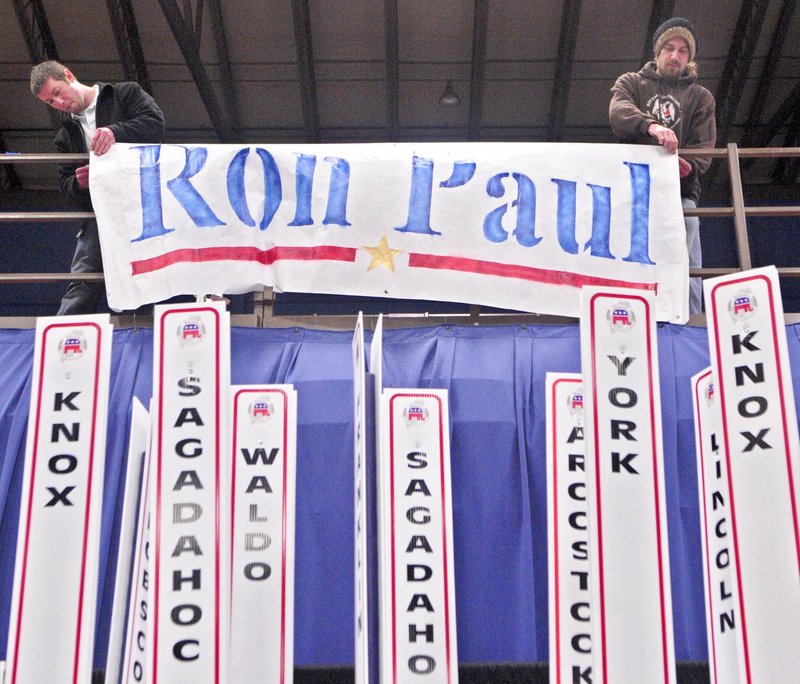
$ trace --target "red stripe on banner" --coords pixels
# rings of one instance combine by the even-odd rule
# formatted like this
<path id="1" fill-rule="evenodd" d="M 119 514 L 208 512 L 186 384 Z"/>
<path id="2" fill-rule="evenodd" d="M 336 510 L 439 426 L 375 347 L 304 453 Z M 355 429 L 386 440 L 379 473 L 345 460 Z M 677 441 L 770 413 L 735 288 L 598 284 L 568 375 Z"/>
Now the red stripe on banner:
<path id="1" fill-rule="evenodd" d="M 657 291 L 658 283 L 632 282 L 586 275 L 564 271 L 557 271 L 514 264 L 510 264 L 460 257 L 442 256 L 414 253 L 409 253 L 409 267 L 458 271 L 486 275 L 490 275 L 579 288 L 583 286 L 618 287 Z"/>
<path id="2" fill-rule="evenodd" d="M 356 255 L 356 248 L 328 246 L 302 247 L 275 247 L 265 250 L 254 247 L 230 247 L 189 248 L 179 249 L 147 259 L 132 261 L 131 266 L 132 275 L 140 275 L 160 270 L 169 266 L 181 263 L 203 263 L 221 261 L 255 262 L 264 265 L 269 265 L 281 260 L 290 260 L 309 261 L 324 260 L 354 262 Z"/>

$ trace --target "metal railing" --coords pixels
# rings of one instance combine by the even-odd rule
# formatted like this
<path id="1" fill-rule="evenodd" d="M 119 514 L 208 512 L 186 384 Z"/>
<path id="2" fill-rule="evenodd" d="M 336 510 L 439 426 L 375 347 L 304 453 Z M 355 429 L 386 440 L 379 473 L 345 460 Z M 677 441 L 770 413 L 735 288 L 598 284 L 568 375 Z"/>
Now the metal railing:
<path id="1" fill-rule="evenodd" d="M 690 270 L 690 276 L 713 277 L 752 269 L 752 259 L 747 228 L 747 219 L 757 217 L 787 217 L 800 216 L 800 206 L 746 206 L 741 176 L 740 158 L 771 158 L 800 157 L 800 148 L 740 148 L 734 143 L 730 143 L 724 148 L 703 148 L 679 150 L 680 156 L 686 158 L 726 158 L 730 180 L 732 205 L 728 206 L 702 207 L 684 210 L 685 216 L 733 218 L 738 267 L 699 268 Z M 433 318 L 468 318 L 470 323 L 527 320 L 534 316 L 539 323 L 548 320 L 569 320 L 558 317 L 538 316 L 534 314 L 487 314 L 476 305 L 469 307 L 469 314 L 394 314 L 398 318 L 421 318 L 428 322 Z M 0 284 L 22 284 L 103 280 L 103 273 L 72 274 L 68 273 L 1 273 Z M 94 218 L 93 212 L 68 212 L 46 211 L 42 212 L 0 212 L 0 223 L 19 222 L 58 222 Z M 57 163 L 86 162 L 89 154 L 0 154 L 0 164 Z M 800 278 L 800 267 L 777 267 L 778 276 Z M 315 316 L 290 316 L 292 321 L 307 318 L 319 318 Z M 261 300 L 262 311 L 266 309 L 267 301 Z"/>
<path id="2" fill-rule="evenodd" d="M 740 158 L 765 158 L 800 157 L 800 148 L 740 148 L 734 143 L 729 143 L 726 148 L 680 150 L 679 154 L 686 158 L 727 158 L 732 198 L 732 206 L 720 207 L 702 207 L 684 210 L 685 216 L 710 217 L 733 217 L 738 260 L 739 264 L 738 268 L 709 268 L 691 269 L 690 275 L 707 277 L 723 275 L 753 268 L 746 221 L 748 217 L 783 217 L 800 216 L 800 206 L 746 206 L 741 178 Z M 782 267 L 777 269 L 779 276 L 794 277 L 800 276 L 800 267 Z"/>

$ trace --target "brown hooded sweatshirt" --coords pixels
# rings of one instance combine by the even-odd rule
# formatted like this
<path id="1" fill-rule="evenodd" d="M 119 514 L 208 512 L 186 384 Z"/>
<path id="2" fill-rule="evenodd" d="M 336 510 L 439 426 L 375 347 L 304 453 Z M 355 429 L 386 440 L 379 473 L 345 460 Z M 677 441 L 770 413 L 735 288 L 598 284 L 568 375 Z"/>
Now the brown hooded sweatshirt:
<path id="1" fill-rule="evenodd" d="M 673 130 L 678 138 L 680 148 L 703 148 L 714 147 L 716 142 L 715 101 L 713 95 L 705 88 L 696 82 L 696 73 L 693 62 L 679 79 L 670 79 L 659 76 L 656 71 L 656 62 L 649 62 L 638 72 L 628 72 L 619 77 L 611 90 L 612 95 L 609 107 L 609 117 L 612 130 L 622 143 L 647 144 L 658 144 L 656 139 L 646 133 L 650 123 L 658 123 Z M 690 159 L 693 170 L 687 177 L 681 179 L 681 196 L 698 201 L 700 193 L 699 177 L 710 165 L 711 159 Z"/>

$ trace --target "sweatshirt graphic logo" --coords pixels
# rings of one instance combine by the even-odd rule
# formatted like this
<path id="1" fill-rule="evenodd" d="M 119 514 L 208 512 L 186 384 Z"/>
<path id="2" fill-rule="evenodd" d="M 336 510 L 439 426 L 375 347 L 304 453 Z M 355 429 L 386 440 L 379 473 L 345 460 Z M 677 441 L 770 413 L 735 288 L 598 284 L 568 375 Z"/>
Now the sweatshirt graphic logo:
<path id="1" fill-rule="evenodd" d="M 675 128 L 680 122 L 682 118 L 681 113 L 681 106 L 679 100 L 670 94 L 657 94 L 648 99 L 647 104 L 647 110 L 663 125 L 671 129 Z"/>

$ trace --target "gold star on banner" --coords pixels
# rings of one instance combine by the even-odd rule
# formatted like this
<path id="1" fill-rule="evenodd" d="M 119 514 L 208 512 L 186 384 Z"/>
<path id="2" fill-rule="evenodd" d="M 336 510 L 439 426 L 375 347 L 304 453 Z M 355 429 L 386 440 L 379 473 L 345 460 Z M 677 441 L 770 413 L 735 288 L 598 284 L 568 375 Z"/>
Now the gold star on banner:
<path id="1" fill-rule="evenodd" d="M 366 246 L 362 247 L 372 255 L 372 260 L 368 268 L 368 272 L 379 266 L 385 266 L 389 271 L 394 272 L 393 258 L 397 255 L 402 253 L 402 250 L 390 249 L 387 238 L 384 234 L 377 246 L 373 247 Z"/>

